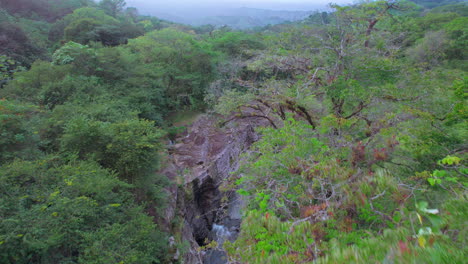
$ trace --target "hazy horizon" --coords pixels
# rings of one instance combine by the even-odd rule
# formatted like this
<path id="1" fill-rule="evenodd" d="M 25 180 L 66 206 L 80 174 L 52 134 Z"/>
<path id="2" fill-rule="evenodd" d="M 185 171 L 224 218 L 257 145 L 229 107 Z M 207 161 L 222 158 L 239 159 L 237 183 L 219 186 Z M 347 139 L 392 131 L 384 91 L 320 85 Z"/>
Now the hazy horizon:
<path id="1" fill-rule="evenodd" d="M 127 6 L 132 6 L 137 8 L 159 8 L 163 11 L 174 11 L 182 9 L 199 8 L 238 8 L 242 7 L 255 8 L 274 10 L 286 10 L 309 11 L 314 11 L 318 8 L 321 9 L 325 9 L 329 3 L 346 4 L 354 2 L 353 0 L 294 0 L 290 1 L 284 0 L 241 0 L 237 1 L 233 0 L 176 0 L 171 1 L 163 0 L 127 0 Z M 144 13 L 144 9 L 140 11 Z"/>
<path id="2" fill-rule="evenodd" d="M 303 19 L 308 16 L 311 12 L 327 10 L 330 2 L 341 4 L 348 4 L 356 1 L 354 0 L 317 0 L 313 1 L 301 0 L 241 0 L 237 1 L 233 0 L 174 0 L 170 1 L 164 0 L 127 0 L 127 7 L 134 7 L 138 9 L 140 14 L 155 16 L 170 21 L 187 24 L 196 25 L 208 24 L 219 25 L 229 25 L 236 28 L 247 28 L 253 26 L 259 26 L 269 24 L 275 24 L 287 21 L 294 21 Z M 251 10 L 238 10 L 243 7 L 252 9 Z M 253 9 L 262 9 L 257 12 Z"/>

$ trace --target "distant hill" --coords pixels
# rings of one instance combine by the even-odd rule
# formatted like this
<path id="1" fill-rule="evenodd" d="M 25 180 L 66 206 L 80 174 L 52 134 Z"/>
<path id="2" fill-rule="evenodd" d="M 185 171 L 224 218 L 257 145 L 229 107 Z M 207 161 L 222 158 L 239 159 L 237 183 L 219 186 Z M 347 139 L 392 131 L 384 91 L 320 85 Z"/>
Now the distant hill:
<path id="1" fill-rule="evenodd" d="M 223 7 L 211 6 L 213 7 L 202 6 L 198 7 L 162 8 L 142 3 L 136 3 L 135 5 L 141 13 L 154 16 L 169 21 L 196 26 L 210 24 L 216 26 L 229 26 L 236 29 L 245 29 L 272 24 L 279 24 L 288 21 L 297 21 L 306 18 L 317 10 L 324 9 L 324 6 L 311 6 L 311 11 L 272 10 L 266 9 L 243 7 L 238 8 L 230 7 Z"/>
<path id="2" fill-rule="evenodd" d="M 416 3 L 417 4 L 427 8 L 433 8 L 446 5 L 467 2 L 466 0 L 411 0 L 411 1 Z"/>
<path id="3" fill-rule="evenodd" d="M 314 12 L 310 11 L 280 11 L 251 8 L 241 7 L 243 8 L 228 9 L 216 16 L 208 16 L 190 21 L 189 24 L 197 26 L 207 24 L 211 24 L 217 26 L 221 26 L 226 25 L 236 29 L 245 29 L 254 27 L 265 26 L 271 24 L 279 24 L 288 21 L 294 21 L 301 20 L 307 17 Z"/>

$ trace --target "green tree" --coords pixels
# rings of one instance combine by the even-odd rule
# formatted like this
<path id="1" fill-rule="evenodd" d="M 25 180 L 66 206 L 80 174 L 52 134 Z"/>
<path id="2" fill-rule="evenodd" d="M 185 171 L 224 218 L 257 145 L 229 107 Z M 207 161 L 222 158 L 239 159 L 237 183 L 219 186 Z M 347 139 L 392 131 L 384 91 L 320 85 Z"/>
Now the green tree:
<path id="1" fill-rule="evenodd" d="M 118 25 L 119 21 L 111 16 L 107 15 L 104 11 L 96 8 L 89 7 L 85 7 L 74 10 L 73 13 L 69 14 L 62 19 L 56 22 L 51 29 L 49 36 L 50 40 L 56 41 L 60 40 L 64 37 L 68 41 L 74 41 L 85 45 L 91 41 L 99 41 L 98 28 L 104 26 Z"/>
<path id="2" fill-rule="evenodd" d="M 93 19 L 86 18 L 74 21 L 64 29 L 64 36 L 66 41 L 74 41 L 82 44 L 86 44 L 90 42 L 90 41 L 94 41 L 98 38 L 95 33 L 96 28 L 101 24 Z"/>
<path id="3" fill-rule="evenodd" d="M 8 22 L 0 22 L 0 54 L 5 55 L 20 63 L 24 66 L 30 66 L 34 61 L 38 59 L 45 58 L 45 51 L 35 44 L 31 40 L 27 35 L 22 28 L 15 24 Z"/>
<path id="4" fill-rule="evenodd" d="M 213 56 L 208 47 L 204 46 L 195 39 L 194 36 L 174 29 L 162 29 L 164 30 L 152 32 L 142 37 L 136 39 L 130 40 L 127 48 L 134 54 L 136 54 L 141 64 L 138 75 L 143 74 L 148 74 L 158 79 L 165 93 L 167 99 L 171 100 L 171 107 L 184 106 L 201 107 L 208 85 L 214 76 Z"/>
<path id="5" fill-rule="evenodd" d="M 415 64 L 419 64 L 425 67 L 430 67 L 439 65 L 447 56 L 446 53 L 449 48 L 449 39 L 444 31 L 439 31 L 437 32 L 428 32 L 424 38 L 416 45 L 408 50 L 408 57 L 414 60 Z"/>
<path id="6" fill-rule="evenodd" d="M 14 74 L 14 73 L 25 70 L 25 68 L 19 65 L 19 63 L 12 59 L 6 56 L 2 55 L 0 55 L 0 89 L 10 80 L 11 80 Z"/>
<path id="7" fill-rule="evenodd" d="M 82 159 L 90 159 L 95 160 L 105 167 L 113 170 L 117 172 L 119 176 L 128 181 L 133 183 L 141 180 L 148 176 L 150 172 L 158 167 L 158 153 L 160 150 L 160 138 L 164 135 L 163 132 L 155 128 L 153 122 L 138 120 L 128 120 L 118 123 L 110 123 L 91 120 L 83 117 L 76 117 L 69 122 L 65 127 L 64 133 L 61 139 L 61 144 L 62 150 L 71 154 L 76 153 Z"/>
<path id="8" fill-rule="evenodd" d="M 3 194 L 0 198 L 2 205 L 0 212 L 2 219 L 0 223 L 0 262 L 5 263 L 104 263 L 160 263 L 163 259 L 166 245 L 164 235 L 158 231 L 151 218 L 144 213 L 142 208 L 136 205 L 129 190 L 131 186 L 119 180 L 116 176 L 95 163 L 75 161 L 63 162 L 60 158 L 52 156 L 34 162 L 16 161 L 0 168 L 0 189 Z"/>
<path id="9" fill-rule="evenodd" d="M 39 153 L 37 148 L 37 144 L 39 139 L 37 133 L 35 124 L 37 121 L 37 117 L 41 111 L 34 106 L 13 101 L 1 99 L 0 104 L 0 164 L 3 164 L 14 159 L 14 158 L 21 157 L 30 159 Z"/>
<path id="10" fill-rule="evenodd" d="M 56 86 L 60 82 L 64 80 L 70 73 L 71 69 L 71 65 L 65 65 L 55 66 L 50 64 L 49 62 L 37 61 L 32 66 L 31 71 L 19 72 L 14 75 L 14 80 L 9 82 L 7 86 L 0 91 L 0 96 L 4 96 L 11 99 L 18 99 L 37 104 L 44 104 L 48 101 L 56 101 L 56 99 L 48 98 L 43 92 L 47 90 L 50 87 Z M 55 94 L 48 94 L 51 96 L 65 97 L 69 96 L 69 92 L 62 94 L 59 93 Z"/>
<path id="11" fill-rule="evenodd" d="M 86 6 L 94 5 L 94 2 L 91 0 L 64 0 L 60 1 L 54 0 L 5 0 L 0 3 L 0 7 L 4 8 L 13 14 L 17 14 L 24 17 L 34 19 L 43 19 L 49 22 L 53 22 L 70 13 L 75 9 Z"/>
<path id="12" fill-rule="evenodd" d="M 113 17 L 117 17 L 118 14 L 121 13 L 126 5 L 126 4 L 125 0 L 101 0 L 99 3 L 100 8 L 101 8 L 109 15 Z"/>
<path id="13" fill-rule="evenodd" d="M 468 56 L 467 51 L 464 47 L 468 46 L 468 31 L 465 26 L 468 21 L 468 17 L 460 17 L 454 19 L 448 23 L 444 25 L 444 29 L 447 33 L 451 41 L 447 50 L 447 54 L 449 59 L 455 59 L 460 60 L 461 65 L 467 65 L 461 61 L 465 60 Z"/>
<path id="14" fill-rule="evenodd" d="M 240 32 L 226 32 L 221 34 L 217 33 L 213 33 L 217 35 L 213 40 L 209 41 L 212 43 L 214 49 L 222 52 L 232 57 L 241 56 L 247 57 L 252 56 L 249 54 L 249 50 L 257 50 L 265 48 L 264 44 L 256 37 L 252 35 Z"/>

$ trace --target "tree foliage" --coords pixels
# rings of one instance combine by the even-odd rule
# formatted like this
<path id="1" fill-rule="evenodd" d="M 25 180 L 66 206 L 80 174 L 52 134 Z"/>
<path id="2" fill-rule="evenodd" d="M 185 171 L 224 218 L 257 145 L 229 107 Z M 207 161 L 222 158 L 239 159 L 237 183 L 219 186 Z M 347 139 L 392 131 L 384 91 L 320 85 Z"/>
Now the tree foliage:
<path id="1" fill-rule="evenodd" d="M 231 263 L 338 263 L 397 262 L 402 263 L 463 262 L 466 242 L 466 130 L 467 124 L 466 3 L 441 5 L 441 1 L 412 1 L 425 7 L 407 1 L 362 1 L 345 6 L 332 5 L 333 11 L 313 14 L 302 22 L 290 23 L 241 32 L 208 26 L 193 27 L 166 22 L 154 17 L 139 15 L 136 9 L 127 8 L 124 0 L 104 0 L 97 3 L 85 0 L 5 0 L 0 8 L 0 194 L 0 263 L 174 263 L 181 253 L 172 242 L 181 239 L 186 221 L 171 220 L 164 209 L 168 189 L 174 190 L 176 184 L 157 172 L 173 149 L 165 144 L 179 143 L 181 128 L 173 126 L 174 117 L 204 111 L 220 126 L 217 130 L 229 132 L 236 122 L 241 121 L 240 129 L 254 126 L 259 137 L 243 154 L 238 170 L 222 183 L 222 190 L 237 191 L 244 201 L 242 225 L 237 240 L 223 243 Z M 166 221 L 166 227 L 154 224 Z M 185 204 L 181 199 L 173 204 Z"/>
<path id="2" fill-rule="evenodd" d="M 466 169 L 464 157 L 463 128 L 467 120 L 460 116 L 465 112 L 460 103 L 465 101 L 460 93 L 465 79 L 464 64 L 457 61 L 465 55 L 457 49 L 465 45 L 451 45 L 455 39 L 462 40 L 463 30 L 455 25 L 464 19 L 457 14 L 430 12 L 422 16 L 413 16 L 418 9 L 404 1 L 365 1 L 355 5 L 337 7 L 327 23 L 308 20 L 303 26 L 295 25 L 281 31 L 266 33 L 267 49 L 246 62 L 250 74 L 236 75 L 245 90 L 225 90 L 214 110 L 225 115 L 236 110 L 236 115 L 227 121 L 261 117 L 268 120 L 271 127 L 257 130 L 263 137 L 246 153 L 237 178 L 226 184 L 238 187 L 238 192 L 248 200 L 244 225 L 237 242 L 226 245 L 231 261 L 255 263 L 330 263 L 397 260 L 403 263 L 433 261 L 448 262 L 447 250 L 452 247 L 455 259 L 461 261 L 464 252 L 456 237 L 442 231 L 442 226 L 459 226 L 462 216 L 458 214 L 462 209 L 449 206 L 453 194 L 461 207 L 465 206 Z M 286 231 L 269 231 L 278 216 L 282 224 L 290 227 L 287 237 L 279 239 Z M 301 237 L 293 236 L 296 226 L 309 223 L 311 228 Z M 308 247 L 295 248 L 292 241 L 307 241 Z M 418 206 L 427 199 L 433 208 L 444 208 L 444 211 Z M 266 243 L 261 234 L 266 231 L 269 239 Z M 419 231 L 414 225 L 419 218 Z M 450 218 L 453 213 L 461 218 Z"/>
<path id="3" fill-rule="evenodd" d="M 146 216 L 141 208 L 132 201 L 129 185 L 117 179 L 115 175 L 92 162 L 81 162 L 77 161 L 63 162 L 57 157 L 48 157 L 32 162 L 16 161 L 1 168 L 0 173 L 2 198 L 2 206 L 1 210 L 2 220 L 0 224 L 1 239 L 0 257 L 2 263 L 59 262 L 82 263 L 121 262 L 134 263 L 158 263 L 164 252 L 164 237 L 157 231 L 150 217 Z"/>

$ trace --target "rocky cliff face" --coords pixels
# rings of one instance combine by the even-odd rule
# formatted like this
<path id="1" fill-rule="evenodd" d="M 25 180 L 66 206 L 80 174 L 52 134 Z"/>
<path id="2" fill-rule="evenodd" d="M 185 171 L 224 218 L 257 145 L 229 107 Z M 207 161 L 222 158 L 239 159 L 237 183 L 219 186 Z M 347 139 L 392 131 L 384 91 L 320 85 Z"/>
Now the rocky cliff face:
<path id="1" fill-rule="evenodd" d="M 203 116 L 187 129 L 186 133 L 180 135 L 170 150 L 170 157 L 165 168 L 162 172 L 169 177 L 172 181 L 177 183 L 167 189 L 169 193 L 169 203 L 164 216 L 165 225 L 169 227 L 175 218 L 183 221 L 180 232 L 183 241 L 189 241 L 190 249 L 183 257 L 184 263 L 193 264 L 205 263 L 209 264 L 216 263 L 226 263 L 224 252 L 217 250 L 199 251 L 198 248 L 213 240 L 221 243 L 226 239 L 234 240 L 239 230 L 241 219 L 240 209 L 242 205 L 242 201 L 234 191 L 228 191 L 224 192 L 219 189 L 220 185 L 230 176 L 232 172 L 238 169 L 239 157 L 244 152 L 258 139 L 253 126 L 263 125 L 261 120 L 244 120 L 235 124 L 231 124 L 227 127 L 220 128 L 215 118 L 208 116 Z"/>

